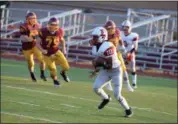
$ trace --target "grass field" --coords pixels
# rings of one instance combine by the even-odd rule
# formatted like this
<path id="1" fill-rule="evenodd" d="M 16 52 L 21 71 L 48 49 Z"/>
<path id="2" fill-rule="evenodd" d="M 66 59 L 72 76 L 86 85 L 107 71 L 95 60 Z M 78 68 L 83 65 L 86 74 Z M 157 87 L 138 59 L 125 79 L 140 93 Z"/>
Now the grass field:
<path id="1" fill-rule="evenodd" d="M 123 109 L 114 98 L 112 92 L 106 90 L 112 97 L 112 101 L 103 110 L 99 111 L 97 110 L 97 106 L 100 102 L 100 98 L 92 91 L 93 80 L 88 79 L 88 69 L 83 69 L 71 68 L 69 75 L 73 83 L 66 83 L 60 78 L 61 84 L 63 85 L 59 88 L 54 87 L 50 78 L 49 77 L 47 82 L 44 82 L 39 79 L 39 70 L 37 66 L 35 71 L 38 81 L 37 83 L 32 82 L 29 77 L 29 72 L 28 74 L 26 63 L 12 60 L 2 59 L 1 62 L 1 122 L 12 122 L 16 123 L 23 122 L 23 123 L 30 122 L 39 122 L 48 123 L 56 122 L 69 123 L 71 122 L 76 123 L 82 122 L 99 123 L 160 123 L 164 122 L 169 123 L 177 123 L 177 81 L 175 80 L 149 77 L 145 76 L 138 76 L 138 87 L 135 92 L 131 93 L 126 90 L 125 85 L 123 85 L 123 89 L 122 94 L 127 100 L 130 105 L 133 109 L 134 113 L 133 117 L 129 118 L 123 118 L 124 113 Z"/>

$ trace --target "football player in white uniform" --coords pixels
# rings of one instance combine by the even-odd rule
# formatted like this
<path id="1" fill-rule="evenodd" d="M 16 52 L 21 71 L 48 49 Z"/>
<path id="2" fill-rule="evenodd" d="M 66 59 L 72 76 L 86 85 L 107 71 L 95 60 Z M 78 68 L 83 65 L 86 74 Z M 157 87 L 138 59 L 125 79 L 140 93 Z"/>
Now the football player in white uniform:
<path id="1" fill-rule="evenodd" d="M 93 60 L 93 65 L 95 69 L 96 70 L 92 73 L 98 72 L 100 72 L 99 73 L 96 78 L 93 87 L 93 89 L 95 93 L 103 98 L 102 102 L 99 104 L 98 109 L 100 109 L 104 108 L 104 106 L 108 104 L 111 99 L 111 98 L 102 88 L 107 82 L 111 80 L 113 84 L 113 89 L 116 100 L 118 100 L 121 105 L 125 110 L 125 117 L 131 117 L 132 113 L 132 111 L 128 104 L 126 100 L 122 95 L 121 93 L 122 87 L 122 74 L 121 63 L 118 58 L 116 49 L 114 45 L 110 42 L 106 41 L 108 36 L 106 29 L 102 27 L 98 27 L 94 29 L 92 33 L 92 45 L 97 46 L 93 49 L 92 53 L 97 57 Z"/>
<path id="2" fill-rule="evenodd" d="M 124 42 L 125 46 L 127 52 L 125 56 L 126 63 L 129 63 L 131 67 L 132 75 L 132 86 L 135 88 L 137 88 L 137 82 L 136 67 L 135 53 L 137 52 L 138 48 L 138 43 L 139 35 L 137 33 L 131 32 L 132 28 L 131 22 L 129 20 L 125 20 L 122 24 L 122 31 L 124 32 L 121 32 L 121 38 Z"/>

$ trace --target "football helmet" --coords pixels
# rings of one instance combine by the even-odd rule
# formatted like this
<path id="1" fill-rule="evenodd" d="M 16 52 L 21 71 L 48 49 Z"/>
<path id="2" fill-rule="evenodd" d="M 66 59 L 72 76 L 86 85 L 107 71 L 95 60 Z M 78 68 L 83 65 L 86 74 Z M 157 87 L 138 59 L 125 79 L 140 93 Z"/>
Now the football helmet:
<path id="1" fill-rule="evenodd" d="M 29 12 L 28 14 L 27 12 L 26 19 L 27 23 L 31 25 L 35 25 L 37 22 L 37 17 L 35 13 L 33 12 Z"/>
<path id="2" fill-rule="evenodd" d="M 131 32 L 132 28 L 132 25 L 130 21 L 129 20 L 125 20 L 122 24 L 122 31 L 123 29 L 124 33 L 126 33 L 126 34 Z"/>
<path id="3" fill-rule="evenodd" d="M 50 18 L 50 20 L 48 22 L 47 28 L 51 33 L 55 33 L 59 28 L 59 20 L 57 18 L 53 17 L 54 18 Z"/>
<path id="4" fill-rule="evenodd" d="M 106 22 L 104 26 L 108 32 L 108 36 L 109 35 L 115 34 L 116 29 L 116 25 L 114 21 L 110 20 Z"/>
<path id="5" fill-rule="evenodd" d="M 93 30 L 92 35 L 93 40 L 92 38 L 93 41 L 93 45 L 95 45 L 99 43 L 101 43 L 106 40 L 108 39 L 108 35 L 107 30 L 103 27 L 97 27 Z"/>

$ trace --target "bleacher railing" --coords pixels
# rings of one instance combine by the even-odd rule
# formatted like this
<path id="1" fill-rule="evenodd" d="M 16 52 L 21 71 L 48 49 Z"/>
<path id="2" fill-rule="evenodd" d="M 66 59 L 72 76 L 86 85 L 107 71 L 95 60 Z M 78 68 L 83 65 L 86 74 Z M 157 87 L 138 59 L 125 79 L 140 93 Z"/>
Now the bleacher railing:
<path id="1" fill-rule="evenodd" d="M 164 56 L 170 56 L 173 55 L 173 54 L 178 52 L 178 49 L 176 48 L 175 47 L 178 47 L 177 45 L 178 41 L 173 41 L 173 42 L 170 42 L 164 45 L 163 46 L 161 51 L 161 57 L 160 57 L 160 70 L 162 68 L 162 65 L 163 65 L 163 58 L 164 58 Z M 171 46 L 175 48 L 168 52 L 165 51 L 166 50 L 166 47 Z M 174 70 L 176 70 L 175 68 Z M 178 58 L 177 58 L 178 59 Z M 177 60 L 178 61 L 178 60 Z"/>

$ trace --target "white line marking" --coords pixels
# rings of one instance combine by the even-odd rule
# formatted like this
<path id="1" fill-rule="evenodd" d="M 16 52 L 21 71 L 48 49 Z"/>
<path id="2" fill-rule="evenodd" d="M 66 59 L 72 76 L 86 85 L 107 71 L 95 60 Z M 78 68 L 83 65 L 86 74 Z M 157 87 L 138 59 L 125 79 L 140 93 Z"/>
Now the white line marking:
<path id="1" fill-rule="evenodd" d="M 61 105 L 74 108 L 81 108 L 79 107 L 67 104 L 59 104 Z"/>
<path id="2" fill-rule="evenodd" d="M 55 110 L 57 111 L 61 111 L 61 109 L 54 108 L 52 107 L 47 107 L 49 106 L 45 107 L 45 108 Z"/>
<path id="3" fill-rule="evenodd" d="M 1 100 L 3 101 L 7 101 L 16 103 L 21 104 L 26 104 L 32 106 L 41 106 L 39 105 L 26 102 L 23 102 L 11 100 L 7 99 L 9 100 Z"/>
<path id="4" fill-rule="evenodd" d="M 21 104 L 26 104 L 27 105 L 41 107 L 39 106 L 43 107 L 41 105 L 29 103 L 27 102 L 23 102 L 11 100 L 4 100 L 2 101 L 7 101 L 16 103 Z M 74 108 L 81 108 L 79 107 L 68 104 L 59 104 L 61 105 Z M 43 106 L 46 108 L 54 110 L 62 110 L 60 109 L 59 109 L 47 106 Z"/>
<path id="5" fill-rule="evenodd" d="M 134 109 L 144 110 L 151 111 L 151 108 L 140 108 L 133 106 L 131 107 Z"/>
<path id="6" fill-rule="evenodd" d="M 7 112 L 1 111 L 2 114 L 5 114 L 15 116 L 26 118 L 33 119 L 34 120 L 38 120 L 45 121 L 53 123 L 61 123 L 63 122 L 54 121 L 44 118 L 38 118 L 31 116 L 24 115 L 20 114 Z M 1 121 L 2 121 L 2 120 L 1 119 Z"/>
<path id="7" fill-rule="evenodd" d="M 80 98 L 72 96 L 60 94 L 53 93 L 44 91 L 38 91 L 40 90 L 36 91 L 38 90 L 33 90 L 26 88 L 20 87 L 16 87 L 8 85 L 1 85 L 9 88 L 10 88 L 23 90 L 32 92 L 36 92 L 46 94 L 58 96 L 62 96 L 72 98 L 85 100 L 89 101 L 98 102 L 100 101 L 90 99 L 82 98 Z M 141 108 L 141 110 L 145 110 L 148 111 L 148 109 L 149 109 L 153 112 L 158 112 L 164 114 L 168 114 L 173 116 L 177 116 L 177 114 L 174 114 L 160 111 L 156 111 L 150 108 L 145 108 L 146 109 Z M 135 109 L 138 109 L 140 107 L 135 107 Z M 114 104 L 116 103 L 112 103 L 110 104 Z"/>

